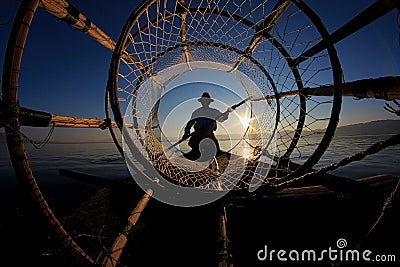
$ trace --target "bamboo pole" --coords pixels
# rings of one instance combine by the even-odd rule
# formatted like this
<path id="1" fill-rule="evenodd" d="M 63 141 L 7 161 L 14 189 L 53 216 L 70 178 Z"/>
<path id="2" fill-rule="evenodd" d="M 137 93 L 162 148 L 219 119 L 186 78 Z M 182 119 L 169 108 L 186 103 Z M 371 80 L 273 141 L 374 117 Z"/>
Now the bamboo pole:
<path id="1" fill-rule="evenodd" d="M 56 115 L 41 111 L 26 108 L 15 105 L 5 104 L 5 102 L 0 101 L 0 114 L 2 114 L 1 119 L 2 121 L 6 121 L 8 117 L 13 115 L 18 116 L 20 125 L 22 126 L 45 127 L 57 127 L 80 128 L 100 128 L 104 129 L 110 126 L 116 128 L 117 126 L 115 122 L 90 118 L 81 118 L 68 116 Z"/>
<path id="2" fill-rule="evenodd" d="M 396 8 L 400 8 L 399 0 L 377 0 L 372 4 L 348 22 L 331 34 L 329 36 L 328 40 L 322 40 L 318 43 L 306 51 L 296 59 L 294 60 L 296 66 L 297 65 L 327 48 L 328 43 L 335 44 L 358 31 L 378 19 L 385 15 Z"/>
<path id="3" fill-rule="evenodd" d="M 128 240 L 129 235 L 135 227 L 138 220 L 140 216 L 147 204 L 152 195 L 153 191 L 150 189 L 148 189 L 130 215 L 128 219 L 128 223 L 122 232 L 118 236 L 114 242 L 110 251 L 110 253 L 105 259 L 103 263 L 103 267 L 113 267 L 117 266 L 121 255 L 124 248 Z"/>
<path id="4" fill-rule="evenodd" d="M 358 80 L 351 82 L 344 83 L 342 89 L 342 96 L 350 96 L 359 99 L 367 98 L 371 98 L 389 100 L 400 99 L 400 76 L 385 76 L 387 77 L 372 78 L 368 79 Z M 307 87 L 302 90 L 302 94 L 306 96 L 333 96 L 334 92 L 334 85 L 325 85 L 323 86 L 311 88 Z M 283 98 L 290 97 L 299 96 L 299 91 L 295 90 L 297 91 L 281 92 L 278 96 L 272 95 L 268 95 L 264 98 L 255 99 L 251 101 L 272 100 L 278 98 Z"/>
<path id="5" fill-rule="evenodd" d="M 105 121 L 103 120 L 88 118 L 79 118 L 67 116 L 53 115 L 52 114 L 51 122 L 50 120 L 49 126 L 59 127 L 80 128 L 102 128 L 104 124 L 105 126 Z M 111 122 L 111 127 L 116 128 L 117 126 L 115 122 Z"/>
<path id="6" fill-rule="evenodd" d="M 112 51 L 114 51 L 116 43 L 111 37 L 98 27 L 89 19 L 81 13 L 71 4 L 64 0 L 40 0 L 39 6 L 51 14 L 55 16 L 73 27 L 78 30 L 86 34 L 103 46 Z M 135 64 L 139 69 L 144 69 L 143 65 L 135 59 L 125 51 L 122 53 L 122 57 L 126 62 Z"/>
<path id="7" fill-rule="evenodd" d="M 189 69 L 192 70 L 192 69 L 189 62 L 190 62 L 189 50 L 187 46 L 186 45 L 187 40 L 186 36 L 187 32 L 187 20 L 186 22 L 187 12 L 188 8 L 186 4 L 186 0 L 178 0 L 178 5 L 177 5 L 179 9 L 182 9 L 182 12 L 179 12 L 180 22 L 181 25 L 180 28 L 181 41 L 183 45 L 184 43 L 183 50 L 185 57 L 186 63 Z"/>
<path id="8" fill-rule="evenodd" d="M 229 246 L 230 246 L 229 241 L 227 230 L 227 224 L 226 211 L 225 207 L 222 207 L 222 211 L 219 220 L 219 240 L 218 240 L 221 247 L 220 248 L 218 264 L 218 267 L 233 267 L 232 260 L 232 254 L 231 254 Z"/>
<path id="9" fill-rule="evenodd" d="M 245 54 L 249 55 L 253 52 L 263 39 L 264 34 L 270 32 L 272 28 L 287 9 L 291 3 L 290 1 L 286 0 L 279 0 L 273 9 L 273 11 L 268 15 L 264 21 L 263 21 L 256 27 L 254 36 L 245 50 Z M 232 68 L 232 70 L 237 70 L 240 64 L 244 61 L 245 57 L 242 55 L 235 64 Z"/>

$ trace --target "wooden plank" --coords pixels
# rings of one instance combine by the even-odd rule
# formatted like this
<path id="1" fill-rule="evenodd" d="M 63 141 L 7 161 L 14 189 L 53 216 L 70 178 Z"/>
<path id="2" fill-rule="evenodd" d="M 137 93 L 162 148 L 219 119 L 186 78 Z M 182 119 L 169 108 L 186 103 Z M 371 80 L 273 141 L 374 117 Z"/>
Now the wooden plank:
<path id="1" fill-rule="evenodd" d="M 335 192 L 339 192 L 352 195 L 360 195 L 358 196 L 367 195 L 374 196 L 382 194 L 382 191 L 378 188 L 372 187 L 367 183 L 360 183 L 353 179 L 344 177 L 337 176 L 329 173 L 323 173 L 317 175 L 311 176 L 304 181 L 295 182 L 297 183 L 291 186 L 294 187 L 303 187 L 308 186 L 321 185 Z M 294 171 L 302 166 L 292 161 L 288 161 L 288 168 Z M 312 168 L 310 171 L 314 171 Z"/>
<path id="2" fill-rule="evenodd" d="M 379 174 L 381 175 L 370 176 L 358 179 L 357 181 L 365 182 L 367 183 L 374 184 L 382 182 L 395 180 L 399 178 L 396 177 L 391 175 L 385 174 Z"/>
<path id="3" fill-rule="evenodd" d="M 273 197 L 281 198 L 291 196 L 299 197 L 308 195 L 309 196 L 313 195 L 317 196 L 323 195 L 327 196 L 330 195 L 335 195 L 335 191 L 331 190 L 324 186 L 320 185 L 316 186 L 307 186 L 295 188 L 288 188 L 280 191 Z M 377 175 L 379 176 L 367 177 L 362 179 L 354 180 L 355 183 L 364 184 L 377 189 L 381 189 L 385 191 L 392 189 L 400 178 L 398 177 L 387 175 Z"/>
<path id="4" fill-rule="evenodd" d="M 134 190 L 138 189 L 138 187 L 136 183 L 123 180 L 114 180 L 106 178 L 104 178 L 93 175 L 83 173 L 64 169 L 59 169 L 59 174 L 62 176 L 81 182 L 93 185 L 100 187 L 114 188 L 119 189 L 130 189 Z"/>

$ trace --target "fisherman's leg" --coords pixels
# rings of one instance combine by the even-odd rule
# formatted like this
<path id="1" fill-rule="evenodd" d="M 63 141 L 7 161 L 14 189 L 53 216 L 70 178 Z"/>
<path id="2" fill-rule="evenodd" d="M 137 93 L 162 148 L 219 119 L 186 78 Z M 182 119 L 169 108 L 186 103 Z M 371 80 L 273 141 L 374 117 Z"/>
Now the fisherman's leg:
<path id="1" fill-rule="evenodd" d="M 201 153 L 200 152 L 200 140 L 198 135 L 194 134 L 189 140 L 188 145 L 193 149 L 184 155 L 187 159 L 192 160 L 196 160 L 199 158 L 200 158 Z"/>
<path id="2" fill-rule="evenodd" d="M 216 157 L 220 156 L 222 154 L 222 150 L 220 148 L 219 142 L 213 133 L 212 136 L 210 138 L 214 143 L 216 147 Z"/>

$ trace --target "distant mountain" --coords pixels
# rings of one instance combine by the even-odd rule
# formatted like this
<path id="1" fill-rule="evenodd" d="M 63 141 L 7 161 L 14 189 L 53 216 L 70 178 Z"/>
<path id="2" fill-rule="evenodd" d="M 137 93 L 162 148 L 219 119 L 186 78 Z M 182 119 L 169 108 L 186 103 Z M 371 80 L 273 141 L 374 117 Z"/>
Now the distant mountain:
<path id="1" fill-rule="evenodd" d="M 400 120 L 380 120 L 376 121 L 373 121 L 365 123 L 360 123 L 349 125 L 338 127 L 336 130 L 335 135 L 342 136 L 366 135 L 378 135 L 395 134 L 400 133 Z"/>

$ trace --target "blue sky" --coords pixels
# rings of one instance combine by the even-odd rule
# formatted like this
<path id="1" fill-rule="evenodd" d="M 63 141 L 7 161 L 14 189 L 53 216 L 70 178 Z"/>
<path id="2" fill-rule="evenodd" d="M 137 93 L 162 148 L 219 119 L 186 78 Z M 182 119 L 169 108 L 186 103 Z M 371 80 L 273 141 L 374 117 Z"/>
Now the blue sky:
<path id="1" fill-rule="evenodd" d="M 39 8 L 35 16 L 24 53 L 20 75 L 19 98 L 22 106 L 49 112 L 53 114 L 74 116 L 104 119 L 104 95 L 109 65 L 111 58 L 111 52 L 83 34 L 71 28 L 43 10 Z M 396 11 L 394 10 L 367 27 L 337 44 L 336 48 L 343 68 L 345 81 L 394 75 L 398 76 L 400 72 L 400 59 L 399 30 L 396 23 Z M 74 1 L 69 1 L 115 40 L 117 40 L 126 19 L 139 1 L 125 0 L 118 0 Z M 332 1 L 308 0 L 306 1 L 319 15 L 330 33 L 335 30 L 373 2 L 372 0 L 354 1 L 343 0 Z M 341 115 L 340 124 L 343 125 L 380 119 L 396 119 L 396 117 L 383 109 L 385 101 L 381 100 L 355 100 L 351 98 L 344 98 Z M 19 5 L 19 1 L 0 1 L 0 21 L 9 20 L 8 24 L 0 26 L 0 59 L 3 63 L 7 40 L 14 16 Z"/>

